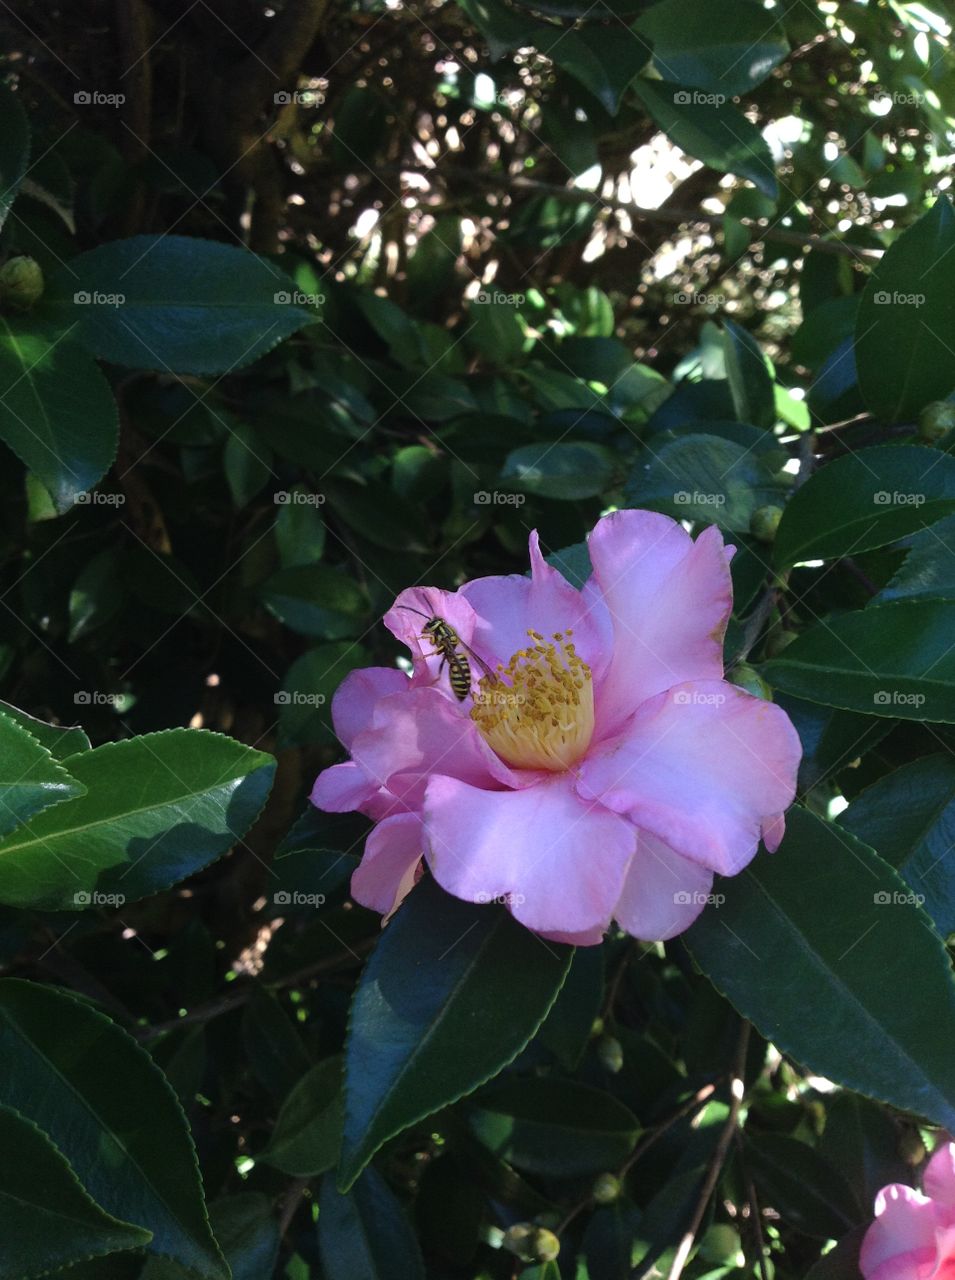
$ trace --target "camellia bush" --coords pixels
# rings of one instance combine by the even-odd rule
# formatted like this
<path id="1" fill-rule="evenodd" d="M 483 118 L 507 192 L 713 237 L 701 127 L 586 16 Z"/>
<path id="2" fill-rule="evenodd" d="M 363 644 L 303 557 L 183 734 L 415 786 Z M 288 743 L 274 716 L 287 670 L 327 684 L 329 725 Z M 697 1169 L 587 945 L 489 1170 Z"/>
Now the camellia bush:
<path id="1" fill-rule="evenodd" d="M 947 1280 L 955 1264 L 955 303 L 955 70 L 951 10 L 939 0 L 275 0 L 78 0 L 72 5 L 9 0 L 0 19 L 0 1280 L 723 1280 Z"/>

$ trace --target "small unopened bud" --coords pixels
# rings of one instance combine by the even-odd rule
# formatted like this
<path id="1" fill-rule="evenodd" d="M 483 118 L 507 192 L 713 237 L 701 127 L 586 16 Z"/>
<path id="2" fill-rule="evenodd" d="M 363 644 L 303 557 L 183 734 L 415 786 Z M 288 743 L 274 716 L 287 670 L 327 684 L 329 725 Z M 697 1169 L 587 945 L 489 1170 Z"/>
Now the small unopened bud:
<path id="1" fill-rule="evenodd" d="M 41 298 L 44 290 L 44 278 L 40 266 L 36 260 L 28 256 L 19 256 L 9 259 L 0 269 L 0 303 L 22 310 L 28 309 Z"/>
<path id="2" fill-rule="evenodd" d="M 899 1154 L 903 1161 L 912 1166 L 920 1164 L 926 1154 L 926 1150 L 920 1135 L 917 1131 L 909 1129 L 903 1132 L 899 1141 Z"/>
<path id="3" fill-rule="evenodd" d="M 745 663 L 739 663 L 727 677 L 730 682 L 757 697 L 767 700 L 771 700 L 772 696 L 771 688 L 756 671 L 753 667 Z"/>
<path id="4" fill-rule="evenodd" d="M 518 1223 L 508 1228 L 503 1237 L 502 1247 L 523 1261 L 543 1263 L 555 1260 L 560 1252 L 560 1243 L 556 1235 L 548 1229 L 539 1227 L 529 1223 Z"/>
<path id="5" fill-rule="evenodd" d="M 798 633 L 792 630 L 780 629 L 773 632 L 769 637 L 765 646 L 766 657 L 775 657 L 788 647 L 792 642 L 798 638 Z"/>
<path id="6" fill-rule="evenodd" d="M 604 1034 L 599 1039 L 596 1048 L 598 1059 L 605 1069 L 614 1074 L 620 1073 L 624 1063 L 623 1049 L 619 1041 L 614 1037 L 608 1034 Z"/>
<path id="7" fill-rule="evenodd" d="M 740 1236 L 730 1224 L 719 1223 L 711 1226 L 706 1232 L 700 1244 L 700 1254 L 709 1263 L 719 1265 L 731 1264 L 741 1250 Z"/>
<path id="8" fill-rule="evenodd" d="M 604 1019 L 599 1016 L 593 1020 L 590 1032 L 590 1038 L 596 1038 L 603 1034 L 605 1027 Z"/>
<path id="9" fill-rule="evenodd" d="M 955 402 L 943 401 L 936 401 L 928 404 L 921 412 L 918 423 L 918 435 L 920 439 L 928 443 L 936 443 L 942 440 L 955 426 Z"/>
<path id="10" fill-rule="evenodd" d="M 767 543 L 773 542 L 783 514 L 782 508 L 776 505 L 766 505 L 756 509 L 752 514 L 750 520 L 750 533 L 758 540 Z"/>
<path id="11" fill-rule="evenodd" d="M 595 1179 L 592 1189 L 592 1195 L 596 1203 L 604 1205 L 613 1203 L 619 1198 L 621 1191 L 621 1183 L 618 1177 L 610 1173 L 603 1173 Z"/>

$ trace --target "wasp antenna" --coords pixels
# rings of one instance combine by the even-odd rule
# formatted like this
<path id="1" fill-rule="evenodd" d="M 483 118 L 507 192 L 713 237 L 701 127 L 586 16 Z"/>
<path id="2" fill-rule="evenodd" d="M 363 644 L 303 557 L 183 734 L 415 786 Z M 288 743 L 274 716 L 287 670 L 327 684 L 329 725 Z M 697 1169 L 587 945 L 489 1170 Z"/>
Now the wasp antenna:
<path id="1" fill-rule="evenodd" d="M 394 606 L 403 610 L 412 612 L 428 620 L 429 615 L 410 606 Z"/>

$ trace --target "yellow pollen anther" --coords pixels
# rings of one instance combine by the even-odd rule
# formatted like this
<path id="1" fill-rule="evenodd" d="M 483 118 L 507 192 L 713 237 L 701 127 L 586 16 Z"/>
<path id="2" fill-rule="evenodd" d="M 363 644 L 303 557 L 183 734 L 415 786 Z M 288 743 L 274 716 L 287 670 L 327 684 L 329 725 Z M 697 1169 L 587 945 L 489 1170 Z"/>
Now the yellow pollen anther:
<path id="1" fill-rule="evenodd" d="M 557 772 L 568 769 L 586 753 L 595 727 L 591 670 L 566 639 L 572 632 L 555 633 L 551 644 L 539 632 L 527 631 L 534 644 L 516 652 L 505 667 L 498 663 L 497 674 L 482 676 L 470 715 L 487 742 L 506 763 L 518 768 L 542 769 Z"/>

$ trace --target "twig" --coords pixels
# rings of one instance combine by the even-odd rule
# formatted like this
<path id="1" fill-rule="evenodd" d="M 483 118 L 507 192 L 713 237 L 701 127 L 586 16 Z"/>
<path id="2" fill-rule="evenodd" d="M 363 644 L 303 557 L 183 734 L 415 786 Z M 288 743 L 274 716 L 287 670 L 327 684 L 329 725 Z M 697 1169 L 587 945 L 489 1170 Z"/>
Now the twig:
<path id="1" fill-rule="evenodd" d="M 769 1280 L 765 1254 L 765 1245 L 759 1204 L 752 1178 L 743 1158 L 741 1135 L 737 1129 L 736 1136 L 736 1146 L 740 1162 L 749 1211 L 749 1218 L 753 1225 L 753 1232 L 757 1253 L 758 1266 L 761 1280 Z"/>
<path id="2" fill-rule="evenodd" d="M 750 1027 L 749 1021 L 742 1020 L 730 1082 L 730 1106 L 729 1113 L 706 1174 L 690 1225 L 680 1242 L 667 1276 L 667 1280 L 679 1280 L 688 1259 L 711 1198 L 716 1188 L 735 1134 L 745 1091 L 744 1079 Z"/>
<path id="3" fill-rule="evenodd" d="M 310 1185 L 310 1178 L 304 1177 L 295 1180 L 290 1186 L 283 1200 L 278 1223 L 280 1236 L 284 1237 Z"/>

